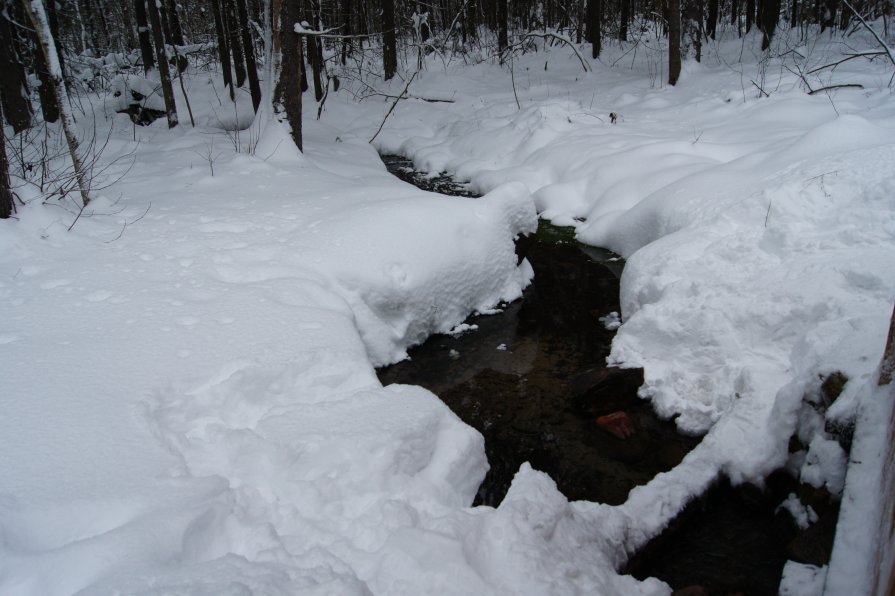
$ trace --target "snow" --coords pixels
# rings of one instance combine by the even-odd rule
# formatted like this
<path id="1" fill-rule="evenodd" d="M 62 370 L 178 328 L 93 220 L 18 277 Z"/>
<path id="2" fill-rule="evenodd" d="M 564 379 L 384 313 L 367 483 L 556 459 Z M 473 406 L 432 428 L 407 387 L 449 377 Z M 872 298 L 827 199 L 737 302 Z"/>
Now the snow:
<path id="1" fill-rule="evenodd" d="M 780 588 L 780 596 L 821 596 L 824 592 L 824 580 L 827 574 L 827 567 L 820 567 L 788 561 L 784 568 Z"/>
<path id="2" fill-rule="evenodd" d="M 306 106 L 304 155 L 277 120 L 252 123 L 246 96 L 230 105 L 219 83 L 196 73 L 185 80 L 199 128 L 134 127 L 126 115 L 94 111 L 98 131 L 114 127 L 104 159 L 135 152 L 134 164 L 119 163 L 71 231 L 72 203 L 41 204 L 29 185 L 16 189 L 28 203 L 14 220 L 0 222 L 0 298 L 7 307 L 0 335 L 4 448 L 0 452 L 0 594 L 668 594 L 668 585 L 619 575 L 616 570 L 722 473 L 736 482 L 755 481 L 788 462 L 812 483 L 843 491 L 843 516 L 829 573 L 788 563 L 781 592 L 815 594 L 819 583 L 853 587 L 873 549 L 866 537 L 879 507 L 872 455 L 889 418 L 871 386 L 882 349 L 895 286 L 894 109 L 886 64 L 851 61 L 811 82 L 856 81 L 865 87 L 809 96 L 779 60 L 761 64 L 750 58 L 759 37 L 708 45 L 703 64 L 687 62 L 678 87 L 668 88 L 653 76 L 661 56 L 611 47 L 586 75 L 568 47 L 517 57 L 513 63 L 518 109 L 507 71 L 493 64 L 447 66 L 432 55 L 410 90 L 414 97 L 451 97 L 455 103 L 400 101 L 372 148 L 368 143 L 393 100 L 358 102 L 348 89 L 331 95 L 318 122 L 315 106 Z M 633 491 L 621 506 L 567 501 L 549 477 L 524 464 L 498 508 L 469 507 L 487 468 L 482 438 L 421 387 L 380 386 L 372 367 L 406 358 L 408 348 L 433 334 L 475 331 L 460 325 L 468 314 L 499 312 L 498 304 L 518 298 L 534 274 L 527 261 L 517 265 L 513 239 L 536 229 L 536 211 L 559 224 L 576 226 L 578 239 L 625 255 L 620 314 L 604 322 L 619 327 L 610 359 L 620 366 L 645 367 L 644 397 L 686 432 L 707 434 L 681 464 Z M 408 154 L 419 169 L 450 172 L 487 195 L 481 199 L 446 198 L 417 190 L 386 173 L 375 150 Z M 823 376 L 839 370 L 851 380 L 826 413 L 806 410 Z M 858 417 L 859 429 L 850 463 L 823 425 Z M 807 71 L 840 50 L 824 37 L 797 66 Z M 796 432 L 810 448 L 791 458 L 786 445 Z M 770 96 L 759 98 L 750 80 L 760 81 Z"/>

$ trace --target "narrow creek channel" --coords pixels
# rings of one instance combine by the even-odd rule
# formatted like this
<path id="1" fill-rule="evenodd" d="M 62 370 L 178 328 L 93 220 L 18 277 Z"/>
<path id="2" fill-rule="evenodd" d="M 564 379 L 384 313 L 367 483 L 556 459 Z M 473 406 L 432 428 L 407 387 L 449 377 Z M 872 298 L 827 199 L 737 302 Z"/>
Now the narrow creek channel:
<path id="1" fill-rule="evenodd" d="M 410 359 L 378 370 L 381 383 L 419 384 L 439 396 L 460 418 L 483 434 L 490 468 L 474 503 L 499 506 L 519 465 L 526 462 L 549 474 L 569 500 L 590 500 L 614 505 L 624 503 L 630 490 L 678 464 L 700 439 L 679 434 L 672 422 L 658 419 L 648 402 L 637 397 L 642 371 L 607 369 L 605 362 L 615 332 L 607 328 L 607 315 L 619 311 L 619 279 L 625 262 L 610 252 L 576 243 L 569 230 L 542 222 L 526 254 L 535 272 L 535 281 L 517 302 L 501 305 L 501 314 L 471 317 L 465 322 L 475 329 L 458 336 L 437 335 L 409 351 Z M 623 571 L 639 578 L 658 577 L 683 594 L 776 594 L 791 532 L 774 510 L 792 487 L 784 478 L 765 491 L 747 487 L 732 488 L 723 482 L 688 507 L 667 530 L 634 557 Z M 400 156 L 382 156 L 389 172 L 423 189 L 455 196 L 477 196 L 444 175 L 432 178 L 413 171 L 412 162 Z"/>

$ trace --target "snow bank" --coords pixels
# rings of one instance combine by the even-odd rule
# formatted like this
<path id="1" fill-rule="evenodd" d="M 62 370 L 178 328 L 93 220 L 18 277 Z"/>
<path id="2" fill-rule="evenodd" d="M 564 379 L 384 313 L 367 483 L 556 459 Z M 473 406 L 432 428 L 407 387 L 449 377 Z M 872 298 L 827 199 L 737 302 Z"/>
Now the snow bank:
<path id="1" fill-rule="evenodd" d="M 494 104 L 484 100 L 461 105 L 447 117 L 442 109 L 408 102 L 394 111 L 393 133 L 381 136 L 382 147 L 411 156 L 419 168 L 450 172 L 483 191 L 514 179 L 530 189 L 540 214 L 560 224 L 575 226 L 580 241 L 613 249 L 628 258 L 621 289 L 623 323 L 613 343 L 610 363 L 646 369 L 642 393 L 663 417 L 673 417 L 682 431 L 706 435 L 702 443 L 675 469 L 632 491 L 628 502 L 615 511 L 627 521 L 622 540 L 630 552 L 660 531 L 685 503 L 723 472 L 735 482 L 756 481 L 787 462 L 788 439 L 800 429 L 805 397 L 818 393 L 821 377 L 840 370 L 851 380 L 826 415 L 826 421 L 847 424 L 855 418 L 858 390 L 872 375 L 881 353 L 895 289 L 895 176 L 890 165 L 895 162 L 895 109 L 882 65 L 852 63 L 845 71 L 821 74 L 814 87 L 845 79 L 865 85 L 866 92 L 806 95 L 801 79 L 786 73 L 785 60 L 798 60 L 800 69 L 822 64 L 838 51 L 836 43 L 820 42 L 802 56 L 771 60 L 772 66 L 731 65 L 754 41 L 712 44 L 703 65 L 691 64 L 677 88 L 663 88 L 611 68 L 584 77 L 553 56 L 521 57 L 516 64 L 516 99 Z M 801 477 L 836 492 L 842 489 L 844 453 L 825 432 L 823 415 L 804 439 L 811 445 Z M 741 83 L 753 67 L 774 92 L 763 98 Z M 441 78 L 415 83 L 416 93 L 443 92 L 452 84 Z M 479 82 L 479 95 L 490 98 L 500 93 L 497 79 Z M 544 58 L 559 75 L 542 73 Z M 469 82 L 459 76 L 453 84 L 457 90 Z M 633 58 L 631 69 L 647 66 Z M 613 126 L 608 113 L 620 114 Z"/>
<path id="2" fill-rule="evenodd" d="M 840 369 L 852 379 L 827 416 L 838 421 L 852 417 L 879 355 L 895 285 L 895 213 L 892 209 L 895 112 L 888 90 L 872 88 L 879 65 L 843 64 L 868 91 L 808 97 L 784 74 L 770 98 L 752 99 L 720 57 L 733 47 L 720 44 L 672 90 L 650 83 L 651 56 L 631 70 L 603 67 L 585 76 L 568 52 L 522 57 L 515 63 L 519 110 L 505 71 L 486 63 L 463 73 L 426 71 L 413 85 L 418 97 L 454 97 L 456 104 L 401 101 L 377 141 L 380 148 L 409 153 L 421 168 L 450 170 L 490 194 L 478 201 L 429 196 L 390 177 L 367 142 L 391 104 L 357 103 L 345 92 L 331 96 L 320 121 L 306 119 L 306 155 L 294 151 L 281 125 L 247 129 L 244 108 L 221 110 L 212 82 L 190 77 L 190 97 L 200 128 L 167 130 L 162 121 L 136 131 L 125 115 L 110 116 L 109 156 L 138 151 L 130 174 L 92 202 L 70 234 L 72 210 L 31 202 L 15 220 L 0 222 L 0 298 L 8 306 L 0 336 L 4 449 L 0 451 L 0 593 L 29 595 L 134 593 L 151 594 L 665 594 L 665 584 L 617 576 L 616 569 L 722 472 L 737 480 L 756 479 L 784 462 L 789 435 L 823 428 L 803 415 L 803 397 L 817 390 L 819 375 Z M 418 387 L 380 387 L 371 365 L 394 361 L 431 333 L 450 332 L 470 313 L 518 297 L 532 275 L 527 263 L 516 264 L 513 237 L 534 230 L 536 209 L 556 222 L 576 226 L 580 240 L 613 248 L 629 258 L 622 282 L 623 322 L 613 346 L 613 363 L 646 367 L 645 396 L 683 429 L 708 434 L 678 467 L 635 489 L 622 507 L 567 501 L 545 475 L 523 465 L 499 508 L 468 508 L 486 466 L 481 436 L 461 423 L 436 397 Z M 830 486 L 841 485 L 841 457 L 822 436 L 813 443 L 807 475 Z M 823 572 L 790 565 L 784 586 L 815 586 Z M 856 536 L 867 523 L 855 512 L 846 535 Z"/>

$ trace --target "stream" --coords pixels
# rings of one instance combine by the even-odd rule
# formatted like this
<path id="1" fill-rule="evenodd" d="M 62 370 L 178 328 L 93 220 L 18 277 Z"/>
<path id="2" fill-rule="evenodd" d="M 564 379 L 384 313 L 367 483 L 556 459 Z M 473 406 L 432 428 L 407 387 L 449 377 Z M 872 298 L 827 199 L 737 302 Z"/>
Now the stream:
<path id="1" fill-rule="evenodd" d="M 535 279 L 519 301 L 500 305 L 501 314 L 471 317 L 465 322 L 476 328 L 459 336 L 437 335 L 409 351 L 409 359 L 377 371 L 382 383 L 420 384 L 440 397 L 463 421 L 483 433 L 490 468 L 474 504 L 499 506 L 519 466 L 525 462 L 550 475 L 567 498 L 617 505 L 625 501 L 630 490 L 677 465 L 701 439 L 678 433 L 673 422 L 658 419 L 648 402 L 636 396 L 643 379 L 641 369 L 608 369 L 605 364 L 615 332 L 605 317 L 619 310 L 619 280 L 625 262 L 612 252 L 575 243 L 571 228 L 560 228 L 543 221 L 525 253 L 535 272 Z M 622 571 L 638 578 L 658 577 L 683 594 L 776 594 L 787 553 L 785 549 L 795 533 L 784 516 L 775 514 L 776 507 L 795 487 L 793 479 L 778 473 L 763 491 L 753 487 L 731 487 L 725 480 L 688 506 L 663 533 L 633 557 Z M 477 196 L 445 175 L 429 177 L 413 171 L 412 162 L 400 156 L 382 156 L 389 172 L 423 189 L 455 196 Z"/>

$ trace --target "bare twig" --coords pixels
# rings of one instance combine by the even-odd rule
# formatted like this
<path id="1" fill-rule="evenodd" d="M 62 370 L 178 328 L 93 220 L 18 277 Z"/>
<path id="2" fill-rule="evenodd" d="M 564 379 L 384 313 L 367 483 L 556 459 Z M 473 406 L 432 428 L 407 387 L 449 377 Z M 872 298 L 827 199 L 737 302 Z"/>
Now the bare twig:
<path id="1" fill-rule="evenodd" d="M 148 213 L 152 205 L 151 201 L 146 209 L 140 216 L 133 220 L 129 222 L 125 219 L 123 226 L 120 231 L 118 235 L 113 239 L 107 241 L 104 243 L 111 243 L 116 241 L 121 238 L 127 227 L 143 219 Z"/>
<path id="2" fill-rule="evenodd" d="M 893 51 L 866 21 L 862 15 L 846 0 L 842 1 L 860 21 L 867 30 L 871 33 L 887 56 L 894 67 L 895 65 L 895 55 Z"/>
<path id="3" fill-rule="evenodd" d="M 806 72 L 806 74 L 812 74 L 828 68 L 833 68 L 850 60 L 865 57 L 874 57 L 886 54 L 882 51 L 868 51 L 866 52 L 852 53 L 847 55 L 843 59 L 816 67 Z"/>
<path id="4" fill-rule="evenodd" d="M 416 71 L 410 78 L 401 94 L 397 97 L 383 119 L 377 131 L 369 141 L 369 143 L 372 143 L 384 127 L 385 122 L 396 107 L 400 100 L 405 98 L 408 88 L 420 71 Z"/>

